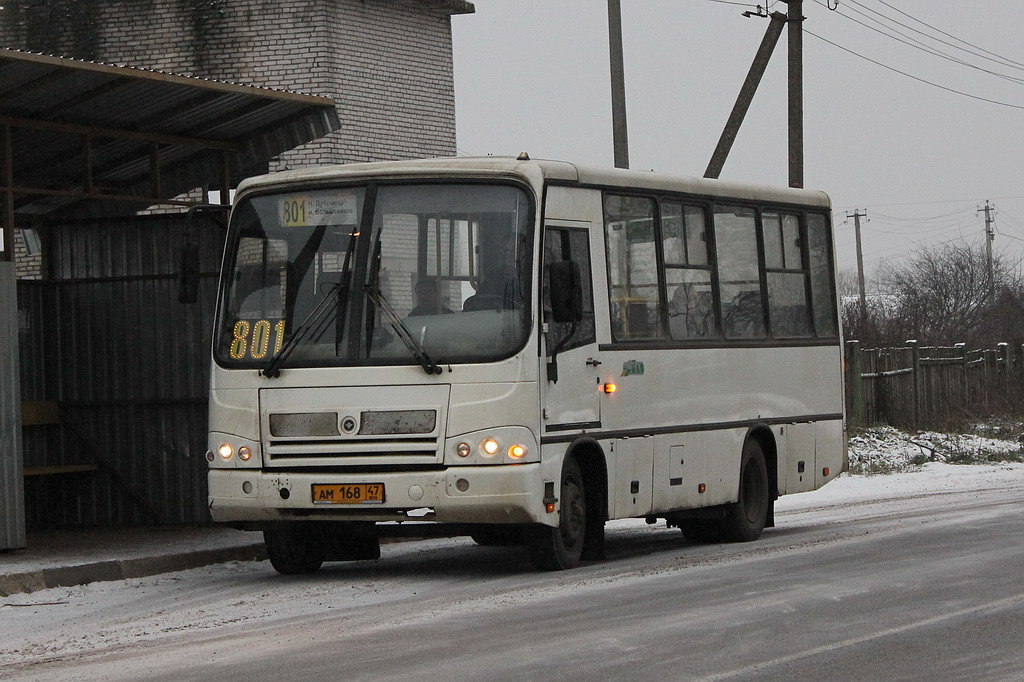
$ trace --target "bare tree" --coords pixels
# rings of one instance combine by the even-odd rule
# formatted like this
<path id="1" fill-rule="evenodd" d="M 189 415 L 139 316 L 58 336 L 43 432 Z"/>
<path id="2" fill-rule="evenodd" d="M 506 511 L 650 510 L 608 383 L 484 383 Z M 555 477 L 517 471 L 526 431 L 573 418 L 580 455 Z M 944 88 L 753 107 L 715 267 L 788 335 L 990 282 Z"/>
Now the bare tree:
<path id="1" fill-rule="evenodd" d="M 911 259 L 900 263 L 890 263 L 881 268 L 878 276 L 880 288 L 888 293 L 885 305 L 868 305 L 870 339 L 861 339 L 875 345 L 898 345 L 911 338 L 926 344 L 944 345 L 961 342 L 978 347 L 1014 339 L 998 337 L 1009 333 L 1016 337 L 1024 336 L 1024 308 L 1017 303 L 1024 300 L 1019 262 L 999 257 L 993 259 L 993 275 L 997 297 L 991 301 L 989 295 L 986 251 L 962 241 L 919 250 Z"/>

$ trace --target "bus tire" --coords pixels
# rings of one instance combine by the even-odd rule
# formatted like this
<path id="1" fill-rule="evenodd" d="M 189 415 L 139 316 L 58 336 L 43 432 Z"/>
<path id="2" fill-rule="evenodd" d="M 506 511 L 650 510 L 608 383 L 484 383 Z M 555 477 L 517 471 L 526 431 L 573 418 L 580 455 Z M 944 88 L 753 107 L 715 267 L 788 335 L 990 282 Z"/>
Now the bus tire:
<path id="1" fill-rule="evenodd" d="M 586 492 L 584 479 L 578 463 L 575 458 L 570 457 L 564 463 L 561 476 L 560 497 L 561 505 L 558 527 L 539 525 L 529 528 L 527 544 L 532 563 L 539 570 L 552 571 L 573 568 L 579 564 L 586 536 L 587 516 Z"/>
<path id="2" fill-rule="evenodd" d="M 314 573 L 320 568 L 324 560 L 323 555 L 315 541 L 315 535 L 293 528 L 282 529 L 264 530 L 264 540 L 268 557 L 273 568 L 282 575 L 294 575 Z"/>
<path id="3" fill-rule="evenodd" d="M 738 501 L 728 507 L 725 518 L 722 522 L 721 529 L 725 540 L 733 542 L 746 542 L 758 539 L 764 530 L 770 503 L 767 468 L 761 445 L 756 439 L 750 437 L 744 445 L 741 461 Z"/>

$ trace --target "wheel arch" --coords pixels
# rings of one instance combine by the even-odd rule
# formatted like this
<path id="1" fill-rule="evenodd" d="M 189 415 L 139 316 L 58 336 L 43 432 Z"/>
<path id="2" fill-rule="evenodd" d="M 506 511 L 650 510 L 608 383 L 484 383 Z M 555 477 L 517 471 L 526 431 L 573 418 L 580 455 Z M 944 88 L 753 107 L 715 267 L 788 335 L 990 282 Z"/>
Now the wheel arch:
<path id="1" fill-rule="evenodd" d="M 744 440 L 744 444 L 751 439 L 757 441 L 761 448 L 764 457 L 768 475 L 769 493 L 772 500 L 779 498 L 778 445 L 774 433 L 768 425 L 762 423 L 754 425 L 750 428 Z"/>
<path id="2" fill-rule="evenodd" d="M 608 500 L 608 479 L 607 460 L 603 449 L 595 439 L 588 437 L 580 437 L 573 441 L 566 450 L 565 458 L 574 457 L 577 461 L 585 479 L 588 505 L 595 502 L 601 521 L 607 520 L 609 511 Z"/>

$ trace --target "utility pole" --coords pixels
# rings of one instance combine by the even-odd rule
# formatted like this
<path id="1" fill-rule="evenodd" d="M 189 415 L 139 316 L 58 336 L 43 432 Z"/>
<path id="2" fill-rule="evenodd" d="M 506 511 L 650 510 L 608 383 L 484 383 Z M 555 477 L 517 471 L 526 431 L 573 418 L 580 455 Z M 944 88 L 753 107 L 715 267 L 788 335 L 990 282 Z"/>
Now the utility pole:
<path id="1" fill-rule="evenodd" d="M 984 207 L 987 260 L 987 280 L 988 300 L 990 305 L 994 303 L 995 299 L 995 295 L 994 274 L 992 244 L 994 240 L 994 230 L 992 226 L 994 221 L 989 200 L 987 199 Z"/>
<path id="2" fill-rule="evenodd" d="M 788 0 L 788 112 L 789 134 L 789 187 L 804 188 L 803 109 L 803 58 L 802 23 L 804 19 L 802 12 L 803 0 Z"/>
<path id="3" fill-rule="evenodd" d="M 858 270 L 859 300 L 860 298 L 860 335 L 862 339 L 866 331 L 866 323 L 867 319 L 866 302 L 865 282 L 862 249 L 860 218 L 868 216 L 865 210 L 863 213 L 856 209 L 852 214 L 848 212 L 847 218 L 854 217 L 856 244 L 856 250 Z"/>
<path id="4" fill-rule="evenodd" d="M 614 164 L 616 168 L 629 168 L 628 144 L 626 114 L 624 79 L 624 72 L 620 0 L 608 0 L 608 13 L 611 81 Z"/>
<path id="5" fill-rule="evenodd" d="M 770 14 L 770 22 L 741 89 L 719 141 L 703 177 L 717 179 L 720 175 L 726 160 L 768 64 L 770 57 L 780 37 L 786 22 L 786 15 L 777 12 Z"/>

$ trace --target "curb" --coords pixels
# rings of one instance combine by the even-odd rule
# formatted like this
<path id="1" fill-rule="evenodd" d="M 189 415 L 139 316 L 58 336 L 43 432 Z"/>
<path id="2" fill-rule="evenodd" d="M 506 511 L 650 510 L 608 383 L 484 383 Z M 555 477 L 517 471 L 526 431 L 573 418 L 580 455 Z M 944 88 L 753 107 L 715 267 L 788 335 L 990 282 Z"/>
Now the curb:
<path id="1" fill-rule="evenodd" d="M 224 562 L 262 560 L 266 558 L 266 551 L 263 542 L 228 548 L 204 550 L 150 557 L 104 561 L 72 566 L 65 566 L 0 576 L 0 597 L 52 588 L 82 585 L 94 582 L 122 580 L 196 568 Z"/>

